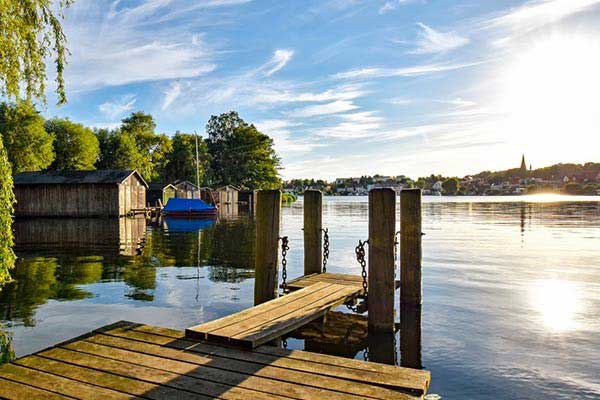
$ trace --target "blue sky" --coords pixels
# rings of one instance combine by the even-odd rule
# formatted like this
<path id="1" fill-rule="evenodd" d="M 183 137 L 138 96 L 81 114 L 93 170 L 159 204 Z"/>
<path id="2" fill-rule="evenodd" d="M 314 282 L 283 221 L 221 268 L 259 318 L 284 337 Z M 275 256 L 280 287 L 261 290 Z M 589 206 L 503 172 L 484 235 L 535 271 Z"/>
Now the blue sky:
<path id="1" fill-rule="evenodd" d="M 415 176 L 437 173 L 459 175 L 518 166 L 522 152 L 535 167 L 560 162 L 600 161 L 600 77 L 600 0 L 483 1 L 479 0 L 322 0 L 318 1 L 184 0 L 78 0 L 66 14 L 65 26 L 71 55 L 66 74 L 69 103 L 63 107 L 47 106 L 46 116 L 64 116 L 92 126 L 115 126 L 131 111 L 141 110 L 153 114 L 162 133 L 203 131 L 210 115 L 235 110 L 274 139 L 283 164 L 282 177 L 332 178 L 376 173 Z"/>

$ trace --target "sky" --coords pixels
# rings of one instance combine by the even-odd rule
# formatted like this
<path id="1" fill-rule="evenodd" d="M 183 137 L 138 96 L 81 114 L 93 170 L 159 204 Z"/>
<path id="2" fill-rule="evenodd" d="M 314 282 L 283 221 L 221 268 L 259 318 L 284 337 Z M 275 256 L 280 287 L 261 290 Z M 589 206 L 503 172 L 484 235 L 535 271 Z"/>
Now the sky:
<path id="1" fill-rule="evenodd" d="M 437 174 L 462 176 L 482 171 L 519 167 L 522 153 L 534 168 L 561 162 L 600 162 L 600 0 L 314 0 L 78 0 L 65 14 L 64 25 L 71 55 L 65 72 L 69 104 L 57 108 L 51 95 L 44 115 L 63 117 L 95 127 L 116 127 L 130 112 L 141 111 L 154 115 L 158 131 L 172 135 L 177 131 L 204 134 L 208 117 L 233 110 L 274 139 L 276 151 L 282 159 L 282 178 L 335 178 L 377 174 L 419 176 Z"/>

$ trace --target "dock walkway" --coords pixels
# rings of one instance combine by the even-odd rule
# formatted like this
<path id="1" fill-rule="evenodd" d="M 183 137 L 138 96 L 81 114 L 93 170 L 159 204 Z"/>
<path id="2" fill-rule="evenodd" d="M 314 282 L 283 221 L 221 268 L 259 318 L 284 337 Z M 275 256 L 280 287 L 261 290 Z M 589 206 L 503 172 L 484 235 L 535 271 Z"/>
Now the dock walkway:
<path id="1" fill-rule="evenodd" d="M 100 329 L 78 338 L 32 355 L 21 358 L 0 367 L 0 398 L 11 400 L 58 400 L 71 399 L 90 400 L 94 399 L 113 400 L 142 399 L 156 400 L 229 399 L 422 399 L 428 387 L 430 378 L 429 372 L 300 351 L 263 346 L 250 351 L 225 346 L 187 340 L 184 332 L 128 322 L 121 322 Z"/>
<path id="2" fill-rule="evenodd" d="M 329 310 L 354 298 L 363 290 L 361 286 L 342 284 L 332 281 L 312 283 L 301 289 L 289 294 L 229 316 L 186 329 L 186 334 L 188 338 L 216 343 L 222 343 L 251 349 L 257 347 L 294 330 L 325 315 Z"/>

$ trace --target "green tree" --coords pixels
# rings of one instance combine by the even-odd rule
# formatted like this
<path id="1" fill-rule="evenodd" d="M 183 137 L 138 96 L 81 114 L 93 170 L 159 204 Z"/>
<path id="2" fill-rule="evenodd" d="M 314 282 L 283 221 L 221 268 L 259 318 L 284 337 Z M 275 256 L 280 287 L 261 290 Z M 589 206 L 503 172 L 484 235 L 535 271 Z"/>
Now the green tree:
<path id="1" fill-rule="evenodd" d="M 453 178 L 449 178 L 444 181 L 443 180 L 442 187 L 444 191 L 444 192 L 450 195 L 456 195 L 458 192 L 460 187 L 458 178 L 454 177 Z"/>
<path id="2" fill-rule="evenodd" d="M 35 109 L 32 103 L 28 101 L 21 101 L 15 104 L 4 103 L 0 104 L 0 133 L 5 146 L 12 169 L 13 174 L 17 174 L 25 171 L 35 171 L 47 168 L 53 161 L 55 156 L 53 149 L 53 137 L 47 133 L 44 127 L 44 119 Z"/>
<path id="3" fill-rule="evenodd" d="M 15 99 L 21 98 L 21 92 L 23 88 L 27 98 L 45 99 L 46 62 L 47 58 L 53 57 L 56 65 L 56 76 L 58 104 L 66 103 L 65 87 L 63 77 L 63 72 L 68 51 L 65 46 L 66 38 L 61 27 L 62 11 L 71 4 L 74 0 L 60 0 L 55 2 L 47 0 L 0 0 L 0 7 L 0 69 L 0 95 Z"/>
<path id="4" fill-rule="evenodd" d="M 94 169 L 94 165 L 97 160 L 99 153 L 99 142 L 92 130 L 80 124 L 72 122 L 67 119 L 54 119 L 46 121 L 45 126 L 46 131 L 54 136 L 54 145 L 55 159 L 51 167 L 52 169 L 61 170 L 87 170 Z"/>
<path id="5" fill-rule="evenodd" d="M 178 132 L 172 137 L 172 150 L 167 156 L 167 163 L 164 177 L 167 182 L 171 182 L 180 179 L 196 183 L 196 136 L 191 134 L 186 134 Z M 199 165 L 198 172 L 200 183 L 204 185 L 206 172 L 209 167 L 209 160 L 208 147 L 205 141 L 198 137 L 198 155 Z"/>
<path id="6" fill-rule="evenodd" d="M 0 139 L 0 287 L 10 279 L 8 270 L 14 265 L 15 257 L 14 253 L 12 249 L 13 243 L 12 220 L 11 216 L 15 199 L 12 188 L 13 184 L 11 168 L 6 152 Z"/>
<path id="7" fill-rule="evenodd" d="M 207 146 L 211 156 L 210 175 L 212 184 L 231 184 L 256 189 L 266 189 L 280 187 L 281 181 L 278 175 L 279 160 L 273 148 L 273 140 L 268 136 L 260 132 L 252 125 L 247 124 L 237 113 L 233 111 L 229 113 L 211 117 L 206 128 L 208 135 Z"/>

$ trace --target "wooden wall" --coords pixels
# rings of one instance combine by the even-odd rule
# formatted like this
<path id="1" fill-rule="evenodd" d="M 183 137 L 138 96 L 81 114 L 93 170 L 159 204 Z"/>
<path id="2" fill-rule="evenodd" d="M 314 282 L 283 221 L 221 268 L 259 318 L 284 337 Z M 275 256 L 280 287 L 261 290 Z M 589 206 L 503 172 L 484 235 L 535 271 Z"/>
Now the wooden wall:
<path id="1" fill-rule="evenodd" d="M 17 201 L 15 208 L 15 216 L 43 217 L 97 217 L 101 216 L 114 217 L 127 215 L 132 208 L 145 208 L 146 187 L 133 175 L 121 184 L 99 184 L 47 185 L 43 184 L 33 185 L 15 185 L 15 193 Z"/>

